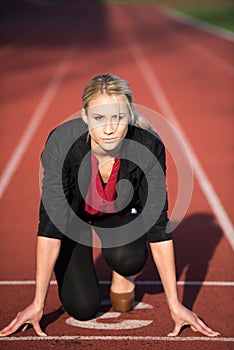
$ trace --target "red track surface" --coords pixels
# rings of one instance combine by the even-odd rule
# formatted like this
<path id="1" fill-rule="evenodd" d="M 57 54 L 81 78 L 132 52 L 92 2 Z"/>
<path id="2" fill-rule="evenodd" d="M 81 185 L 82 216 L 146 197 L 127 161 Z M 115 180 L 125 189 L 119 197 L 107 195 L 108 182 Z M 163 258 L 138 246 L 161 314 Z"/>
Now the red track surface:
<path id="1" fill-rule="evenodd" d="M 40 193 L 39 188 L 38 171 L 40 154 L 49 131 L 55 126 L 80 109 L 80 98 L 83 87 L 87 80 L 98 73 L 111 72 L 126 78 L 130 83 L 137 103 L 166 115 L 161 103 L 155 100 L 154 94 L 158 92 L 153 84 L 149 90 L 147 71 L 144 76 L 140 67 L 151 67 L 158 80 L 172 110 L 204 169 L 230 219 L 234 221 L 232 201 L 233 187 L 233 123 L 232 119 L 233 75 L 234 69 L 231 65 L 233 56 L 233 43 L 229 41 L 169 18 L 153 5 L 100 5 L 92 9 L 84 5 L 37 6 L 24 3 L 0 5 L 5 14 L 2 23 L 4 33 L 2 37 L 0 54 L 2 86 L 1 93 L 1 146 L 2 152 L 0 162 L 1 172 L 4 173 L 32 117 L 40 112 L 41 118 L 24 152 L 6 186 L 1 201 L 1 281 L 33 280 L 35 268 L 35 241 Z M 201 337 L 186 328 L 176 340 L 163 339 L 173 326 L 161 286 L 137 284 L 137 300 L 152 305 L 152 309 L 136 309 L 115 319 L 105 320 L 105 323 L 117 323 L 122 320 L 154 320 L 150 325 L 134 329 L 105 330 L 76 328 L 66 324 L 67 314 L 60 315 L 56 286 L 50 288 L 43 323 L 48 334 L 56 337 L 50 340 L 0 340 L 1 349 L 57 348 L 78 349 L 232 349 L 234 332 L 233 315 L 233 286 L 219 286 L 216 282 L 214 286 L 200 285 L 178 285 L 179 292 L 185 304 L 194 310 L 210 325 L 221 332 L 221 339 L 193 340 L 185 337 Z M 201 189 L 200 183 L 196 176 L 192 198 L 185 220 L 174 232 L 178 275 L 178 281 L 194 281 L 233 282 L 233 251 L 206 196 Z M 33 296 L 33 285 L 17 285 L 1 285 L 1 309 L 0 328 L 10 321 L 16 313 L 30 302 Z M 168 153 L 168 184 L 170 207 L 174 205 L 177 193 L 177 178 L 176 169 Z M 110 271 L 101 258 L 99 249 L 94 249 L 97 271 L 101 281 L 110 280 Z M 159 281 L 151 258 L 137 281 Z M 59 80 L 53 80 L 58 65 L 65 62 L 69 65 L 63 68 Z M 92 339 L 76 338 L 61 339 L 62 335 L 71 336 L 92 336 Z M 136 44 L 145 57 L 132 55 Z M 25 334 L 19 333 L 14 336 L 36 336 L 31 328 Z M 108 285 L 103 284 L 103 297 L 108 300 Z M 53 90 L 53 99 L 48 90 L 49 85 Z M 103 311 L 108 311 L 109 307 L 104 305 Z M 96 336 L 104 337 L 98 340 Z"/>

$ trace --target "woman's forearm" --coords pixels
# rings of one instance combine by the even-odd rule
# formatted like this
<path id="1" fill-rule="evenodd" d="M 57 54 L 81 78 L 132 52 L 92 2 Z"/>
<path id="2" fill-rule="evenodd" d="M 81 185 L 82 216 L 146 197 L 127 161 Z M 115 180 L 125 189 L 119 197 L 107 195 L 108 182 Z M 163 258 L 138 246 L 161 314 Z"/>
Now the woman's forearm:
<path id="1" fill-rule="evenodd" d="M 164 289 L 169 307 L 171 309 L 179 302 L 178 298 L 176 282 L 175 262 L 174 255 L 173 240 L 169 240 L 161 242 L 154 243 L 150 243 L 150 247 L 152 252 L 153 258 L 158 270 Z"/>
<path id="2" fill-rule="evenodd" d="M 51 278 L 57 258 L 60 250 L 61 242 L 60 240 L 51 238 L 43 237 L 39 236 L 37 239 L 37 255 L 36 278 L 36 287 L 35 294 L 34 303 L 44 308 L 44 305 Z"/>

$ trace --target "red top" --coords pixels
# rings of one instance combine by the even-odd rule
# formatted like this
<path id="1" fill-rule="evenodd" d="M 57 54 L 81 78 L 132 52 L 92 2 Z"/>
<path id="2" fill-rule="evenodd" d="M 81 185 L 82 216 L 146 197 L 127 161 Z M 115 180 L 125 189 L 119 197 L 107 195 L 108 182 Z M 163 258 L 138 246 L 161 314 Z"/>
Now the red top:
<path id="1" fill-rule="evenodd" d="M 120 158 L 116 158 L 108 181 L 104 188 L 101 179 L 98 169 L 98 160 L 92 152 L 91 157 L 91 179 L 88 191 L 86 196 L 85 207 L 85 211 L 92 215 L 102 215 L 106 213 L 111 213 L 116 212 L 114 205 L 114 201 L 116 197 L 116 186 L 118 179 L 118 175 L 120 164 Z"/>

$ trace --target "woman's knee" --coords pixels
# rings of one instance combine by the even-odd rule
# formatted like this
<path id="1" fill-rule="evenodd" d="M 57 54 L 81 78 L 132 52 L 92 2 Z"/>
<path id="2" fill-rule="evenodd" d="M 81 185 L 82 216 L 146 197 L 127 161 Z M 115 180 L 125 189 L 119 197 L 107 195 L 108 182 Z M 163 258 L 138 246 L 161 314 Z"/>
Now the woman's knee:
<path id="1" fill-rule="evenodd" d="M 72 298 L 61 295 L 60 298 L 63 305 L 67 313 L 74 318 L 81 321 L 86 321 L 94 318 L 98 311 L 100 306 L 100 298 L 98 297 L 93 296 L 93 298 L 84 302 L 83 299 L 81 302 L 78 298 L 76 299 L 72 299 Z"/>
<path id="2" fill-rule="evenodd" d="M 144 266 L 146 262 L 148 254 L 147 250 L 145 246 L 143 246 L 139 249 L 135 250 L 134 247 L 130 247 L 128 245 L 115 248 L 107 248 L 103 250 L 103 254 L 108 265 L 114 270 L 121 275 L 126 276 L 134 275 L 140 272 Z"/>

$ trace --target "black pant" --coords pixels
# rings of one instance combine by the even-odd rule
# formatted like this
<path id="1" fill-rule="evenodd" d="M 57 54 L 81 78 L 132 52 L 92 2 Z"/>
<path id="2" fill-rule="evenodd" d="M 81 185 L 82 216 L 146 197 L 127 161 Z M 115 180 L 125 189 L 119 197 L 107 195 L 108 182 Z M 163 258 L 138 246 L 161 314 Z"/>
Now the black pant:
<path id="1" fill-rule="evenodd" d="M 80 244 L 66 237 L 62 241 L 60 253 L 55 266 L 55 273 L 58 284 L 59 294 L 62 303 L 65 309 L 70 315 L 79 320 L 88 320 L 93 318 L 100 307 L 101 299 L 100 289 L 93 260 L 92 247 Z M 102 248 L 102 253 L 107 263 L 112 270 L 123 276 L 130 276 L 139 273 L 142 269 L 147 259 L 146 234 L 133 242 L 118 247 L 110 248 Z M 110 221 L 111 220 L 107 220 L 107 227 Z M 102 222 L 102 228 L 104 223 L 105 219 Z M 91 229 L 89 233 L 91 237 Z"/>

